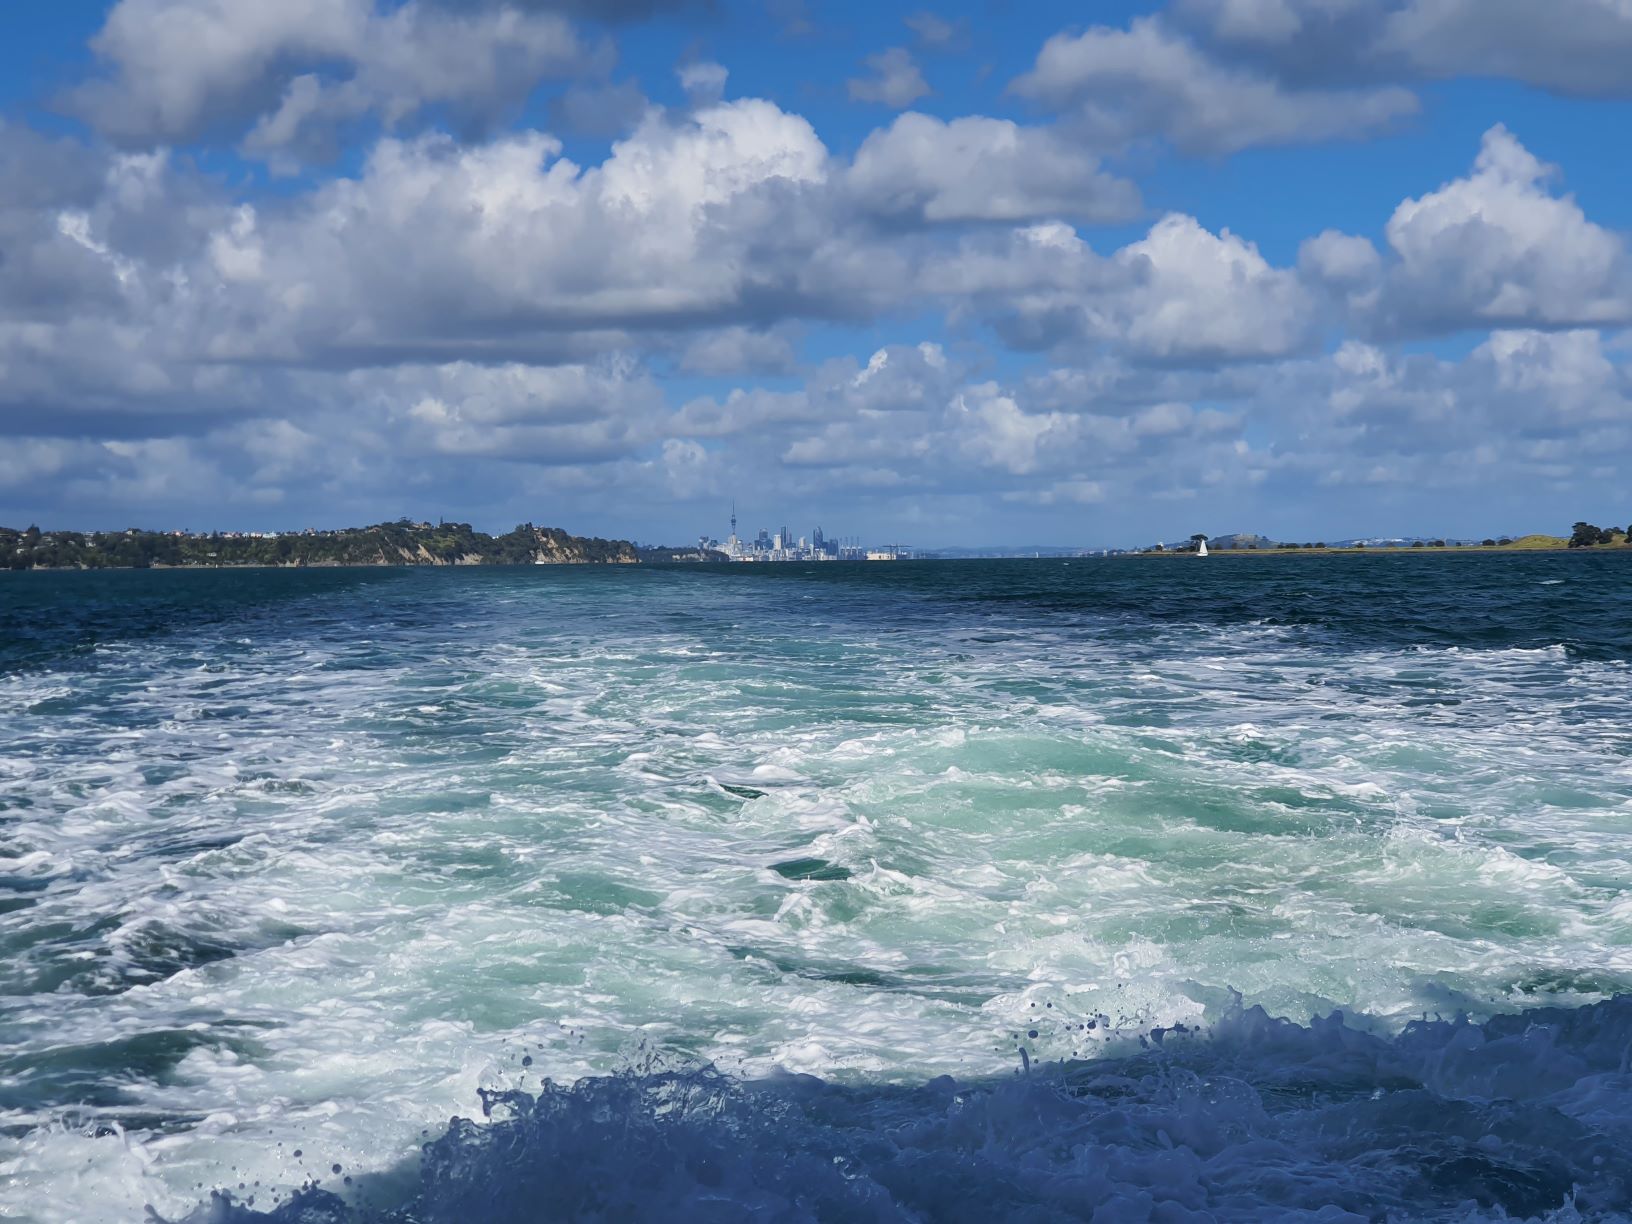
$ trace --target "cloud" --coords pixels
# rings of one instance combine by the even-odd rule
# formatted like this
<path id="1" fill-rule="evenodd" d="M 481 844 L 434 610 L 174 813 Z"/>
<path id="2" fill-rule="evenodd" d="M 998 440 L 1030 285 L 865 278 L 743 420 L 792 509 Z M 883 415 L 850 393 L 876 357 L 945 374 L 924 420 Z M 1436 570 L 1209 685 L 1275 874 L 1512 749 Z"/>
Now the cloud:
<path id="1" fill-rule="evenodd" d="M 1623 427 L 1632 406 L 1632 381 L 1597 331 L 1497 330 L 1459 362 L 1347 340 L 1331 354 L 1252 368 L 1256 385 L 1245 389 L 1240 408 L 1258 436 L 1269 439 L 1264 471 L 1280 498 L 1315 496 L 1320 489 L 1365 488 L 1402 503 L 1430 505 L 1448 493 L 1521 486 L 1538 495 L 1552 492 L 1578 500 L 1592 483 L 1603 484 L 1602 470 L 1632 460 L 1632 440 Z M 1479 528 L 1486 531 L 1512 530 L 1516 525 L 1497 522 Z"/>
<path id="2" fill-rule="evenodd" d="M 1310 294 L 1293 270 L 1272 267 L 1253 244 L 1226 230 L 1214 235 L 1189 216 L 1174 213 L 1157 222 L 1145 237 L 1106 257 L 1099 256 L 1068 224 L 1044 223 L 1017 229 L 1000 238 L 965 241 L 956 256 L 939 260 L 927 273 L 927 286 L 985 316 L 1009 344 L 1028 349 L 1045 349 L 1078 362 L 1107 344 L 1143 361 L 1183 365 L 1267 359 L 1300 351 L 1313 343 L 1317 321 Z"/>
<path id="3" fill-rule="evenodd" d="M 118 289 L 105 258 L 64 232 L 62 216 L 79 217 L 94 204 L 103 187 L 103 168 L 89 151 L 69 141 L 51 141 L 25 128 L 0 121 L 0 318 L 64 319 L 84 310 L 118 301 Z"/>
<path id="4" fill-rule="evenodd" d="M 1632 265 L 1624 238 L 1589 221 L 1571 196 L 1555 196 L 1548 188 L 1557 171 L 1532 156 L 1506 128 L 1499 125 L 1486 133 L 1471 174 L 1417 198 L 1403 201 L 1385 226 L 1391 256 L 1378 308 L 1380 327 L 1410 333 L 1445 331 L 1468 327 L 1564 327 L 1632 321 Z"/>
<path id="5" fill-rule="evenodd" d="M 1310 279 L 1336 286 L 1366 285 L 1377 279 L 1381 265 L 1377 250 L 1368 239 L 1328 230 L 1300 244 L 1299 266 Z"/>
<path id="6" fill-rule="evenodd" d="M 1050 130 L 976 117 L 949 122 L 908 113 L 866 139 L 849 167 L 831 156 L 807 121 L 762 100 L 743 99 L 677 112 L 650 111 L 599 165 L 578 166 L 552 137 L 526 131 L 471 146 L 440 136 L 380 140 L 355 177 L 335 179 L 283 201 L 238 204 L 162 155 L 111 158 L 98 182 L 84 152 L 31 138 L 0 145 L 20 171 L 61 161 L 60 188 L 43 172 L 0 221 L 22 240 L 0 292 L 15 299 L 0 328 L 10 402 L 38 418 L 112 426 L 120 413 L 171 431 L 275 402 L 284 370 L 468 363 L 580 366 L 601 354 L 649 352 L 692 374 L 789 373 L 795 361 L 787 326 L 940 307 L 957 326 L 991 327 L 1009 345 L 1082 368 L 1111 353 L 1136 366 L 1212 369 L 1308 353 L 1328 325 L 1344 316 L 1365 335 L 1418 334 L 1462 326 L 1576 327 L 1626 319 L 1623 243 L 1547 190 L 1547 171 L 1503 132 L 1493 132 L 1472 175 L 1400 206 L 1382 254 L 1365 239 L 1328 231 L 1304 243 L 1296 269 L 1273 266 L 1248 239 L 1175 213 L 1123 248 L 1101 255 L 1062 217 L 1107 222 L 1132 212 L 1134 191 Z"/>
<path id="7" fill-rule="evenodd" d="M 1416 78 L 1403 64 L 1386 65 L 1375 50 L 1382 25 L 1399 0 L 1176 0 L 1166 17 L 1173 26 L 1187 31 L 1214 59 L 1242 65 L 1293 88 L 1365 84 Z"/>
<path id="8" fill-rule="evenodd" d="M 230 373 L 198 361 L 191 347 L 192 327 L 219 323 L 219 316 L 197 315 L 184 269 L 199 258 L 211 227 L 231 233 L 234 211 L 164 154 L 100 156 L 82 147 L 24 137 L 14 129 L 0 129 L 0 160 L 8 172 L 0 198 L 0 413 L 15 434 L 127 438 L 144 429 L 198 429 L 219 411 L 246 408 L 267 390 L 264 370 Z"/>
<path id="9" fill-rule="evenodd" d="M 1188 154 L 1222 155 L 1254 146 L 1304 143 L 1372 134 L 1416 113 L 1418 105 L 1413 93 L 1394 87 L 1357 89 L 1289 89 L 1268 75 L 1216 61 L 1156 18 L 1139 18 L 1124 30 L 1097 26 L 1077 35 L 1057 34 L 1044 45 L 1031 70 L 1012 83 L 1014 92 L 1068 116 L 1083 138 L 1101 148 L 1118 149 L 1141 139 L 1161 139 Z"/>
<path id="10" fill-rule="evenodd" d="M 700 397 L 685 404 L 673 416 L 668 426 L 671 436 L 710 439 L 738 436 L 766 440 L 777 436 L 777 427 L 789 424 L 808 424 L 822 418 L 805 391 L 774 391 L 759 387 L 743 388 L 732 389 L 723 399 Z"/>
<path id="11" fill-rule="evenodd" d="M 1213 33 L 1221 39 L 1246 43 L 1275 44 L 1285 42 L 1302 32 L 1314 6 L 1291 0 L 1180 0 L 1178 7 L 1181 13 L 1187 10 L 1209 23 Z M 1316 11 L 1326 18 L 1355 5 L 1341 2 L 1337 4 L 1326 4 Z"/>
<path id="12" fill-rule="evenodd" d="M 484 120 L 521 102 L 541 78 L 587 72 L 598 55 L 561 15 L 500 6 L 453 12 L 414 1 L 392 9 L 376 8 L 376 0 L 282 0 L 277 4 L 242 4 L 228 0 L 119 0 L 91 45 L 106 72 L 70 93 L 69 107 L 114 140 L 135 145 L 193 140 L 212 131 L 237 132 L 250 125 L 244 148 L 256 156 L 286 159 L 329 142 L 335 129 L 370 116 L 389 128 L 412 119 L 429 107 L 446 106 L 462 121 Z"/>
<path id="13" fill-rule="evenodd" d="M 956 436 L 962 455 L 978 464 L 995 467 L 1013 475 L 1028 475 L 1037 470 L 1043 455 L 1073 445 L 1073 420 L 1060 412 L 1031 413 L 1023 410 L 1014 398 L 1005 394 L 993 382 L 972 387 L 956 396 L 948 409 L 946 427 Z"/>
<path id="14" fill-rule="evenodd" d="M 1381 290 L 1383 260 L 1370 239 L 1327 229 L 1300 244 L 1297 265 L 1300 276 L 1312 292 L 1325 298 L 1338 325 L 1350 319 L 1365 319 L 1374 316 Z"/>
<path id="15" fill-rule="evenodd" d="M 809 15 L 806 0 L 765 0 L 765 7 L 769 15 L 779 26 L 783 36 L 789 38 L 801 38 L 813 35 L 817 28 Z"/>
<path id="16" fill-rule="evenodd" d="M 429 368 L 405 366 L 386 372 L 356 372 L 345 380 L 354 402 L 374 408 L 405 451 L 450 456 L 474 456 L 545 465 L 603 462 L 637 453 L 657 441 L 663 395 L 650 380 L 614 363 L 596 368 L 580 365 L 541 367 L 513 364 L 482 366 L 459 362 Z"/>
<path id="17" fill-rule="evenodd" d="M 1099 505 L 1108 499 L 1107 486 L 1101 481 L 1082 479 L 1070 479 L 1030 488 L 1009 491 L 1003 494 L 1004 501 L 1023 502 L 1042 507 Z"/>
<path id="18" fill-rule="evenodd" d="M 1564 94 L 1594 97 L 1632 97 L 1632 7 L 1623 0 L 1565 0 L 1542 7 L 1524 0 L 1417 0 L 1390 13 L 1379 39 L 1380 53 L 1402 59 L 1427 76 L 1504 76 Z"/>
<path id="19" fill-rule="evenodd" d="M 1293 272 L 1272 267 L 1253 244 L 1225 230 L 1215 236 L 1188 216 L 1171 215 L 1156 224 L 1147 238 L 1118 252 L 1117 262 L 1137 273 L 1136 286 L 1119 305 L 1124 336 L 1134 348 L 1162 360 L 1219 360 L 1279 356 L 1295 351 L 1310 342 L 1308 298 Z"/>
<path id="20" fill-rule="evenodd" d="M 430 0 L 439 7 L 454 10 L 473 10 L 512 7 L 530 11 L 559 12 L 573 17 L 613 24 L 638 21 L 693 10 L 705 12 L 713 8 L 715 0 Z"/>
<path id="21" fill-rule="evenodd" d="M 867 136 L 847 174 L 849 188 L 865 209 L 882 216 L 910 218 L 920 222 L 1015 221 L 1046 217 L 1072 217 L 1095 222 L 1123 221 L 1139 213 L 1139 193 L 1132 184 L 1102 171 L 1097 159 L 1047 129 L 1022 127 L 1008 120 L 970 116 L 946 122 L 920 113 L 908 113 Z"/>
<path id="22" fill-rule="evenodd" d="M 968 36 L 968 19 L 950 21 L 928 10 L 920 10 L 903 18 L 904 24 L 913 31 L 920 46 L 931 51 L 947 51 L 960 49 L 966 44 Z"/>
<path id="23" fill-rule="evenodd" d="M 721 101 L 728 77 L 728 70 L 720 64 L 710 61 L 695 61 L 681 66 L 677 73 L 678 80 L 693 105 L 708 105 Z"/>
<path id="24" fill-rule="evenodd" d="M 933 451 L 944 446 L 947 436 L 937 423 L 958 384 L 962 371 L 952 365 L 939 345 L 926 342 L 916 346 L 894 345 L 874 351 L 864 365 L 849 357 L 831 360 L 814 372 L 799 395 L 800 410 L 784 412 L 782 420 L 795 427 L 792 437 L 781 436 L 776 462 L 792 469 L 825 470 L 832 481 L 848 479 L 836 473 L 865 473 L 865 480 L 876 484 L 879 469 L 917 468 Z"/>
<path id="25" fill-rule="evenodd" d="M 758 438 L 791 426 L 796 434 L 773 458 L 797 485 L 802 471 L 827 490 L 877 488 L 881 472 L 894 472 L 897 485 L 920 496 L 984 495 L 999 501 L 1043 506 L 1097 504 L 1117 492 L 1146 495 L 1191 471 L 1193 452 L 1232 446 L 1241 429 L 1240 415 L 1155 399 L 1157 380 L 1146 379 L 1146 393 L 1134 396 L 1137 406 L 1089 393 L 1056 394 L 1071 372 L 1014 384 L 970 377 L 971 372 L 933 345 L 887 347 L 874 353 L 864 365 L 848 360 L 832 362 L 808 382 L 795 411 L 784 400 L 775 418 L 737 422 L 745 437 Z M 798 433 L 799 422 L 812 421 L 816 427 Z"/>
<path id="26" fill-rule="evenodd" d="M 289 381 L 302 369 L 439 365 L 455 358 L 565 366 L 631 346 L 627 328 L 693 327 L 758 315 L 759 276 L 781 276 L 780 265 L 759 263 L 768 225 L 790 193 L 826 182 L 827 153 L 806 122 L 765 103 L 747 100 L 674 117 L 654 113 L 600 165 L 586 170 L 561 158 L 558 142 L 533 132 L 468 147 L 441 136 L 379 142 L 357 178 L 335 180 L 282 203 L 236 204 L 165 155 L 121 155 L 106 160 L 0 129 L 0 158 L 25 176 L 0 195 L 0 238 L 17 240 L 0 281 L 0 401 L 15 428 L 68 433 L 200 432 L 217 420 L 290 410 Z M 448 410 L 436 419 L 444 448 L 473 423 L 474 401 L 439 390 L 428 396 Z M 773 343 L 761 343 L 758 361 L 785 359 Z M 694 360 L 723 360 L 719 346 Z M 523 449 L 537 432 L 510 438 Z"/>
<path id="27" fill-rule="evenodd" d="M 552 130 L 593 138 L 614 139 L 628 135 L 651 106 L 636 80 L 629 79 L 618 82 L 582 82 L 571 85 L 548 104 Z"/>
<path id="28" fill-rule="evenodd" d="M 1415 80 L 1460 76 L 1485 76 L 1511 79 L 1562 94 L 1589 97 L 1632 97 L 1632 10 L 1621 0 L 1562 0 L 1544 7 L 1525 0 L 1179 0 L 1174 17 L 1226 54 L 1245 58 L 1287 82 L 1346 80 Z"/>
<path id="29" fill-rule="evenodd" d="M 1562 332 L 1496 331 L 1476 349 L 1469 362 L 1495 398 L 1498 418 L 1531 434 L 1571 436 L 1584 424 L 1624 425 L 1632 411 L 1632 381 L 1625 366 L 1610 359 L 1601 333 L 1587 328 Z M 1622 444 L 1617 451 L 1632 450 L 1632 444 Z"/>
<path id="30" fill-rule="evenodd" d="M 1505 77 L 1559 93 L 1590 97 L 1632 97 L 1632 11 L 1623 0 L 1567 0 L 1547 8 L 1522 0 L 1177 0 L 1168 10 L 1132 20 L 1126 29 L 1100 26 L 1050 37 L 1030 70 L 1012 84 L 1015 92 L 1068 117 L 1079 137 L 1099 149 L 1116 150 L 1139 140 L 1160 139 L 1186 154 L 1219 156 L 1252 147 L 1366 137 L 1414 117 L 1420 106 L 1411 86 L 1427 80 L 1471 76 Z"/>
<path id="31" fill-rule="evenodd" d="M 910 52 L 906 48 L 894 47 L 866 58 L 863 62 L 873 73 L 872 77 L 852 78 L 846 84 L 851 100 L 881 104 L 896 109 L 903 109 L 931 92 Z"/>
<path id="32" fill-rule="evenodd" d="M 702 375 L 783 374 L 791 372 L 797 363 L 794 346 L 786 330 L 766 331 L 737 326 L 703 332 L 689 342 L 680 358 L 679 367 L 683 372 Z"/>
<path id="33" fill-rule="evenodd" d="M 394 346 L 515 354 L 572 335 L 626 328 L 729 321 L 750 312 L 749 302 L 781 265 L 754 255 L 777 240 L 765 229 L 773 215 L 803 188 L 818 188 L 827 180 L 827 152 L 807 122 L 760 100 L 742 100 L 674 117 L 651 111 L 603 164 L 585 169 L 562 157 L 560 142 L 538 133 L 521 133 L 469 147 L 442 136 L 380 141 L 357 178 L 332 181 L 288 211 L 258 219 L 233 241 L 263 251 L 255 284 L 239 286 L 257 332 L 284 332 L 299 350 L 386 354 Z"/>
<path id="34" fill-rule="evenodd" d="M 1386 247 L 1381 255 L 1368 239 L 1327 230 L 1300 247 L 1299 270 L 1308 284 L 1328 292 L 1352 327 L 1379 338 L 1424 337 L 1471 329 L 1510 328 L 1571 328 L 1632 322 L 1632 258 L 1625 236 L 1591 222 L 1572 197 L 1553 193 L 1557 170 L 1534 157 L 1504 126 L 1486 131 L 1471 173 L 1399 205 L 1385 226 Z"/>

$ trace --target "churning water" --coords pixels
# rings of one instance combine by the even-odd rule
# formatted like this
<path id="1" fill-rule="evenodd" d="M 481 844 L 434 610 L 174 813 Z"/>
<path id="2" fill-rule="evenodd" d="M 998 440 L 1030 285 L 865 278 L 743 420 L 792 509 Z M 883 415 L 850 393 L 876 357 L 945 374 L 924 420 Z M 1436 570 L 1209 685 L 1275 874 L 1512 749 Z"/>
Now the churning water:
<path id="1" fill-rule="evenodd" d="M 1632 874 L 1632 571 L 1623 556 L 1450 555 L 583 569 L 26 574 L 0 580 L 0 1217 L 43 1222 L 678 1220 L 1618 1219 L 1631 1203 Z"/>

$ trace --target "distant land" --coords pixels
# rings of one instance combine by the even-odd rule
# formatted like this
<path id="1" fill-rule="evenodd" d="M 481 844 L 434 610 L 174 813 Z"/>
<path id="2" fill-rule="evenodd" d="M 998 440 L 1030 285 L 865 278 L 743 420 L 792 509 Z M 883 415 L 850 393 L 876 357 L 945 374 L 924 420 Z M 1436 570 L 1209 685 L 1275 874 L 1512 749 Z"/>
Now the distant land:
<path id="1" fill-rule="evenodd" d="M 955 560 L 982 559 L 1017 559 L 1042 557 L 1053 558 L 1072 558 L 1099 553 L 1101 549 L 1085 549 L 1079 546 L 1019 545 L 1008 546 L 992 545 L 981 547 L 951 546 L 919 551 L 917 555 L 925 558 Z"/>
<path id="2" fill-rule="evenodd" d="M 556 528 L 521 524 L 508 533 L 497 536 L 474 530 L 469 524 L 415 522 L 406 519 L 366 527 L 279 533 L 228 532 L 199 534 L 132 529 L 110 532 L 47 531 L 0 528 L 0 569 L 50 569 L 508 565 L 545 564 L 629 564 L 645 562 L 724 560 L 723 555 L 690 548 L 639 547 L 629 541 L 575 536 Z"/>
<path id="3" fill-rule="evenodd" d="M 399 521 L 362 527 L 292 532 L 217 532 L 205 534 L 137 529 L 100 532 L 0 528 L 0 569 L 177 568 L 620 564 L 729 561 L 725 553 L 696 545 L 673 548 L 568 534 L 565 530 L 525 523 L 500 536 L 482 532 L 465 523 Z M 1278 541 L 1264 535 L 1241 532 L 1205 537 L 1198 533 L 1182 541 L 1130 548 L 1039 546 L 948 547 L 916 554 L 927 559 L 1193 555 L 1204 537 L 1211 555 L 1394 552 L 1501 552 L 1576 549 L 1632 550 L 1624 530 L 1579 522 L 1569 536 L 1541 534 L 1463 539 L 1416 537 L 1379 537 L 1300 542 Z"/>
<path id="4" fill-rule="evenodd" d="M 1278 541 L 1255 533 L 1233 533 L 1216 536 L 1196 534 L 1177 544 L 1158 543 L 1135 551 L 1140 555 L 1163 555 L 1195 553 L 1204 538 L 1210 553 L 1233 554 L 1256 552 L 1289 553 L 1328 552 L 1346 553 L 1387 551 L 1478 551 L 1482 552 L 1581 549 L 1625 549 L 1630 546 L 1627 532 L 1615 527 L 1601 527 L 1577 521 L 1568 537 L 1537 533 L 1515 536 L 1498 536 L 1470 539 L 1415 537 L 1379 537 L 1307 542 Z"/>

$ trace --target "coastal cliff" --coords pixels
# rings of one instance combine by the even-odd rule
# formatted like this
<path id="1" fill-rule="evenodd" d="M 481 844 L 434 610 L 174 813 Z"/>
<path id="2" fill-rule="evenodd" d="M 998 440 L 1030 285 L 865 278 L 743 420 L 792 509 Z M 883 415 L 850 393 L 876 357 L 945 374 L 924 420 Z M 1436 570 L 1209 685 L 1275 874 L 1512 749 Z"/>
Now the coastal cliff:
<path id="1" fill-rule="evenodd" d="M 526 523 L 498 536 L 474 530 L 469 524 L 429 524 L 401 520 L 367 527 L 293 533 L 169 533 L 138 530 L 90 533 L 0 528 L 0 567 L 15 569 L 208 568 L 247 566 L 407 566 L 572 564 L 634 564 L 642 558 L 630 541 L 574 536 L 560 529 Z"/>

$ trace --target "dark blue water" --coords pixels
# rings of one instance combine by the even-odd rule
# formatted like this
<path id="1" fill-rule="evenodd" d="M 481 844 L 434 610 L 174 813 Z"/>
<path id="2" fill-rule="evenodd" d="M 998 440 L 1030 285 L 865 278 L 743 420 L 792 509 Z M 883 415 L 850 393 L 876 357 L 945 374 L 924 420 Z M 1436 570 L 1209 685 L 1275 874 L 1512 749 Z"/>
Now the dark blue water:
<path id="1" fill-rule="evenodd" d="M 778 566 L 0 574 L 0 1216 L 25 1220 L 370 1220 L 1623 1219 L 1632 1178 L 1632 556 L 1557 554 L 1177 558 Z"/>

